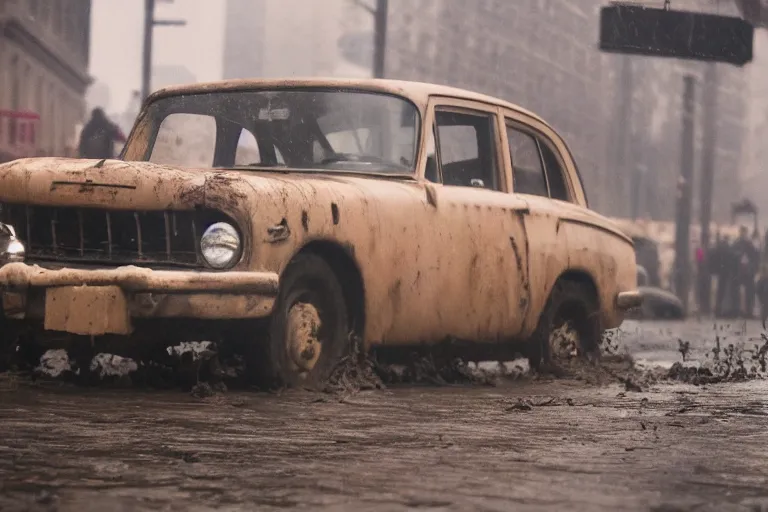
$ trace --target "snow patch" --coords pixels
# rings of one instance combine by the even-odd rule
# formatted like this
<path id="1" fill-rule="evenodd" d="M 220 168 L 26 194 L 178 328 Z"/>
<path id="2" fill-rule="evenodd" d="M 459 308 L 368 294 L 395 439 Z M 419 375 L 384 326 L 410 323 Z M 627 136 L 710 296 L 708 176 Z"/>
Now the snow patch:
<path id="1" fill-rule="evenodd" d="M 206 352 L 213 351 L 215 348 L 213 343 L 209 341 L 199 341 L 197 342 L 183 342 L 176 345 L 167 347 L 168 354 L 172 356 L 175 355 L 179 357 L 186 353 L 192 353 L 193 361 L 199 360 Z"/>
<path id="2" fill-rule="evenodd" d="M 99 376 L 102 378 L 109 376 L 124 376 L 136 371 L 138 367 L 137 363 L 131 359 L 111 354 L 99 353 L 91 360 L 90 370 L 93 372 L 99 371 Z"/>
<path id="3" fill-rule="evenodd" d="M 50 377 L 56 378 L 60 376 L 64 373 L 72 370 L 69 358 L 66 350 L 59 349 L 57 350 L 48 350 L 40 357 L 40 364 L 36 369 L 41 373 Z"/>

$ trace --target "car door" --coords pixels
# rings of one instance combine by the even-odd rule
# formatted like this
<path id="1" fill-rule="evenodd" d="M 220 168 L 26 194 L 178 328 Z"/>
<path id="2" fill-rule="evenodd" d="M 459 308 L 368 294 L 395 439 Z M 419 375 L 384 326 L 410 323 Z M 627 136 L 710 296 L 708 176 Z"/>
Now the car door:
<path id="1" fill-rule="evenodd" d="M 441 260 L 436 266 L 439 270 L 436 300 L 446 335 L 468 340 L 495 341 L 518 336 L 529 306 L 528 263 L 528 247 L 522 215 L 527 209 L 526 200 L 509 194 L 509 169 L 505 162 L 506 155 L 499 109 L 492 105 L 447 98 L 432 98 L 429 117 L 433 122 L 427 146 L 428 155 L 425 176 L 433 184 L 435 229 L 442 245 Z"/>
<path id="2" fill-rule="evenodd" d="M 504 120 L 504 128 L 509 150 L 514 195 L 525 198 L 529 208 L 524 217 L 525 230 L 530 235 L 528 240 L 531 253 L 536 255 L 529 263 L 529 277 L 531 288 L 531 313 L 525 323 L 524 330 L 529 332 L 533 330 L 538 320 L 538 313 L 543 310 L 553 284 L 562 273 L 567 270 L 569 263 L 569 250 L 567 238 L 560 230 L 560 223 L 564 208 L 560 203 L 570 201 L 570 190 L 562 174 L 558 175 L 554 166 L 552 150 L 538 131 L 521 116 L 512 117 L 508 113 Z"/>

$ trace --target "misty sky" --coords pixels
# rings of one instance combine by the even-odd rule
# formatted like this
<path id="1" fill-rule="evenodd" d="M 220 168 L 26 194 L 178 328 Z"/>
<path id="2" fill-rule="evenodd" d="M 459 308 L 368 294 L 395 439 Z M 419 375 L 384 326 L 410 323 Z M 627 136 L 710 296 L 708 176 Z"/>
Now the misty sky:
<path id="1" fill-rule="evenodd" d="M 107 109 L 114 111 L 123 111 L 129 100 L 132 91 L 140 89 L 143 18 L 144 1 L 140 0 L 93 0 L 90 71 L 95 80 L 106 83 L 110 89 L 110 104 Z M 154 53 L 154 65 L 175 64 L 185 66 L 201 81 L 221 79 L 221 68 L 223 37 L 224 0 L 177 0 L 171 5 L 158 0 L 156 18 L 182 18 L 187 20 L 187 27 L 159 27 L 155 28 Z"/>

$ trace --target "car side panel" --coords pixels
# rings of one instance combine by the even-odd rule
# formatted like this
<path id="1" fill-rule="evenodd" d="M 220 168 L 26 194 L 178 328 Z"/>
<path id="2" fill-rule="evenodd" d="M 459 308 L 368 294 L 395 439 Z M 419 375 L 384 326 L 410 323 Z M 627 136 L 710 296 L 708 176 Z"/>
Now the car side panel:
<path id="1" fill-rule="evenodd" d="M 624 320 L 624 313 L 616 307 L 616 297 L 618 293 L 637 289 L 637 278 L 635 253 L 631 240 L 624 235 L 613 222 L 593 212 L 574 205 L 563 205 L 560 230 L 567 236 L 569 248 L 569 268 L 586 272 L 592 277 L 598 289 L 603 328 L 608 329 L 619 327 Z"/>
<path id="2" fill-rule="evenodd" d="M 547 198 L 523 194 L 517 195 L 525 199 L 529 206 L 529 213 L 523 216 L 528 237 L 528 252 L 531 305 L 523 327 L 523 333 L 529 335 L 535 330 L 541 314 L 548 300 L 552 287 L 560 275 L 569 268 L 569 249 L 566 233 L 561 231 L 559 219 L 560 211 L 557 204 Z"/>
<path id="3" fill-rule="evenodd" d="M 519 217 L 512 205 L 512 196 L 496 192 L 483 199 L 483 191 L 443 190 L 444 194 L 434 191 L 439 186 L 415 182 L 407 183 L 367 178 L 315 178 L 271 176 L 267 179 L 247 178 L 257 191 L 258 202 L 252 222 L 253 252 L 250 265 L 253 270 L 267 270 L 280 273 L 297 251 L 314 240 L 326 240 L 348 249 L 361 271 L 365 287 L 366 323 L 364 338 L 366 342 L 395 344 L 442 341 L 447 337 L 475 340 L 516 335 L 522 315 L 510 315 L 522 306 L 517 298 L 511 304 L 509 290 L 520 290 L 523 273 L 516 272 L 517 264 L 510 239 L 511 233 L 521 233 Z M 285 224 L 291 234 L 281 240 L 271 240 L 270 228 Z M 478 192 L 477 197 L 466 196 L 461 200 L 452 195 Z"/>

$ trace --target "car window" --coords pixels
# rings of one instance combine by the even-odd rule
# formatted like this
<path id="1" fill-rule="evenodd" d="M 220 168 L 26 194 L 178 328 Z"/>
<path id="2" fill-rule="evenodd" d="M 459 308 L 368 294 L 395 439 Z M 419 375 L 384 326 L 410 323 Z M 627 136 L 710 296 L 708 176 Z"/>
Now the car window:
<path id="1" fill-rule="evenodd" d="M 146 112 L 152 123 L 151 137 L 159 130 L 161 139 L 166 132 L 181 143 L 174 153 L 177 158 L 171 163 L 182 166 L 226 168 L 236 164 L 255 167 L 287 166 L 299 169 L 325 169 L 329 171 L 368 172 L 399 174 L 412 174 L 415 170 L 415 160 L 421 118 L 416 106 L 404 98 L 386 94 L 308 88 L 304 90 L 215 91 L 199 94 L 169 96 L 152 103 Z M 196 127 L 171 122 L 179 117 L 209 120 L 208 141 L 204 146 L 212 151 L 203 159 L 193 159 L 190 155 L 198 153 Z M 156 161 L 169 151 L 164 141 L 151 140 L 148 147 L 161 146 L 150 157 Z M 255 162 L 250 159 L 250 154 L 257 146 L 259 155 Z M 243 128 L 251 133 L 258 144 L 242 133 Z"/>
<path id="2" fill-rule="evenodd" d="M 216 145 L 216 121 L 214 117 L 207 115 L 184 113 L 176 113 L 166 116 L 160 125 L 154 146 L 149 160 L 154 163 L 169 165 L 179 165 L 191 167 L 210 167 L 213 163 Z"/>
<path id="3" fill-rule="evenodd" d="M 508 126 L 507 133 L 511 159 L 512 159 L 514 192 L 549 197 L 548 189 L 537 141 L 533 136 Z"/>
<path id="4" fill-rule="evenodd" d="M 436 111 L 436 119 L 440 164 L 444 184 L 454 186 L 467 186 L 500 190 L 493 139 L 494 116 L 480 113 L 472 114 Z"/>
<path id="5" fill-rule="evenodd" d="M 258 145 L 255 136 L 249 131 L 245 129 L 242 129 L 240 139 L 239 137 L 235 158 L 235 165 L 240 166 L 245 166 L 260 163 L 261 161 Z"/>
<path id="6" fill-rule="evenodd" d="M 570 197 L 564 171 L 559 161 L 551 147 L 548 143 L 540 139 L 539 144 L 545 167 L 546 174 L 549 187 L 549 191 L 551 199 L 556 199 L 564 201 L 571 201 Z"/>

